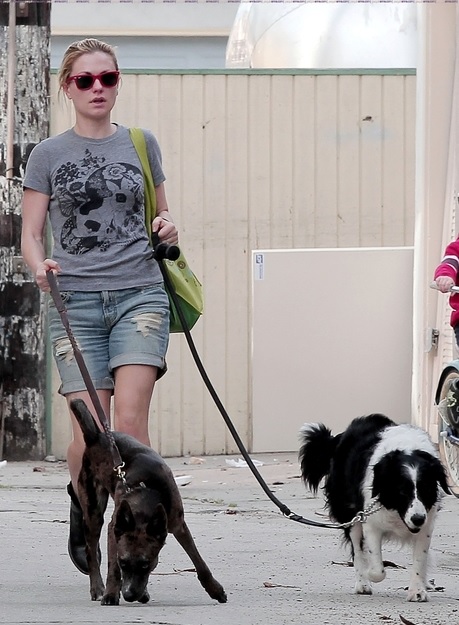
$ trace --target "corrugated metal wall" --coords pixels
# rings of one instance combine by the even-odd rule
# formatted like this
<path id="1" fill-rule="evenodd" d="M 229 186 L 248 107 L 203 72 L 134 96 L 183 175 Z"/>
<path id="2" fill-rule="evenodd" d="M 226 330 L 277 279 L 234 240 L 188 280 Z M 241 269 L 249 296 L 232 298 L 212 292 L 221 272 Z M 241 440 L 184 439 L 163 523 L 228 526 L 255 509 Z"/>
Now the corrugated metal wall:
<path id="1" fill-rule="evenodd" d="M 415 80 L 414 74 L 336 73 L 227 73 L 124 75 L 113 119 L 121 124 L 147 127 L 155 133 L 162 148 L 169 206 L 181 233 L 181 242 L 191 265 L 205 286 L 206 314 L 192 332 L 205 368 L 244 442 L 251 446 L 251 250 L 259 248 L 294 248 L 413 245 L 414 223 Z M 152 407 L 151 426 L 152 443 L 163 456 L 230 453 L 238 451 L 198 374 L 183 335 L 171 336 L 168 374 L 158 383 Z M 65 453 L 67 433 L 58 422 L 66 418 L 65 403 L 53 394 L 53 451 L 58 455 Z M 71 106 L 52 97 L 52 135 L 72 125 Z M 288 310 L 284 319 L 272 319 L 273 332 L 281 332 L 288 319 Z M 272 362 L 282 376 L 282 363 Z M 53 94 L 58 89 L 53 75 Z M 53 375 L 53 389 L 59 386 Z"/>

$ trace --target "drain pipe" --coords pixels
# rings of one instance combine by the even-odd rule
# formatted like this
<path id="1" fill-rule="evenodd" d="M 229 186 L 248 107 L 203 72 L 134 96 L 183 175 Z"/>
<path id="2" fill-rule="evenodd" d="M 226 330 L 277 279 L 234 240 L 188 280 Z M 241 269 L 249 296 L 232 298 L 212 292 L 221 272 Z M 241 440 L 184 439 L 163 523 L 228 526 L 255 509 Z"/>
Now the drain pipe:
<path id="1" fill-rule="evenodd" d="M 14 107 L 16 56 L 16 2 L 10 1 L 9 6 L 8 47 L 7 107 L 6 116 L 7 131 L 6 138 L 6 169 L 5 174 L 8 181 L 13 180 L 14 166 Z M 3 460 L 5 430 L 5 414 L 3 398 L 3 380 L 0 383 L 0 396 L 1 400 L 0 407 L 0 461 Z"/>
<path id="2" fill-rule="evenodd" d="M 14 107 L 15 85 L 16 59 L 16 2 L 10 1 L 9 6 L 8 46 L 8 66 L 7 120 L 6 155 L 6 180 L 12 180 L 14 171 Z"/>

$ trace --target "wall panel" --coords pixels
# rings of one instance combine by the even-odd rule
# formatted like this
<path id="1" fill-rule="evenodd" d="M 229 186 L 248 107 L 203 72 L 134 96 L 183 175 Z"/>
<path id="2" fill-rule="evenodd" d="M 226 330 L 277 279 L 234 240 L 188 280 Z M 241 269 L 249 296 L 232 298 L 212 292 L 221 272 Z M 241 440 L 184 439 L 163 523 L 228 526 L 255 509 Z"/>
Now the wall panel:
<path id="1" fill-rule="evenodd" d="M 205 284 L 206 312 L 192 333 L 207 372 L 244 441 L 251 446 L 252 426 L 251 403 L 251 249 L 389 246 L 413 245 L 414 189 L 415 75 L 264 73 L 161 73 L 123 76 L 113 120 L 120 123 L 151 128 L 161 144 L 170 209 L 180 229 L 181 242 L 192 267 Z M 197 372 L 184 337 L 173 335 L 168 356 L 169 373 L 157 384 L 151 412 L 151 442 L 164 455 L 236 453 L 237 449 Z M 65 401 L 53 392 L 53 452 L 63 457 L 68 442 L 56 422 L 67 418 Z M 62 131 L 74 122 L 71 107 L 52 95 L 52 135 Z M 288 318 L 273 320 L 273 332 L 280 333 Z M 272 366 L 282 374 L 282 365 L 273 356 Z M 56 76 L 52 76 L 53 94 L 57 92 Z M 55 374 L 52 381 L 54 392 L 58 385 Z"/>

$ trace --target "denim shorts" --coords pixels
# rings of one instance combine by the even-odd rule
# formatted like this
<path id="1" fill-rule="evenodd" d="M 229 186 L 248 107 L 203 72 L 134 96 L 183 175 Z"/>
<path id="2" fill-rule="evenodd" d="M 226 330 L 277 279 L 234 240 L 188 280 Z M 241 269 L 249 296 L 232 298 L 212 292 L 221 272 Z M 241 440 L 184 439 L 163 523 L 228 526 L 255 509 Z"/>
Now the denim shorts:
<path id="1" fill-rule="evenodd" d="M 113 370 L 120 366 L 132 364 L 150 365 L 158 368 L 158 380 L 167 370 L 165 358 L 169 341 L 169 300 L 163 285 L 107 291 L 92 292 L 72 291 L 60 292 L 68 314 L 69 325 L 96 389 L 114 390 Z M 50 297 L 48 311 L 48 320 L 53 353 L 62 383 L 58 393 L 64 395 L 87 390 L 73 353 L 73 349 L 59 313 Z"/>

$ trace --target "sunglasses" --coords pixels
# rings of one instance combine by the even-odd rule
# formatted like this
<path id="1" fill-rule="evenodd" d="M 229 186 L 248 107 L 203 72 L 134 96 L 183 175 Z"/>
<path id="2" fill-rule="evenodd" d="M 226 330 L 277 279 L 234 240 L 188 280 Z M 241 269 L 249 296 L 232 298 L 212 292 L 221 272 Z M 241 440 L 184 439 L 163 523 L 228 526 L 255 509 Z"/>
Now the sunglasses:
<path id="1" fill-rule="evenodd" d="M 103 87 L 112 88 L 118 84 L 120 72 L 118 71 L 108 71 L 97 75 L 89 74 L 91 73 L 70 76 L 67 81 L 67 85 L 74 80 L 76 87 L 80 90 L 88 90 L 92 88 L 97 79 Z"/>

